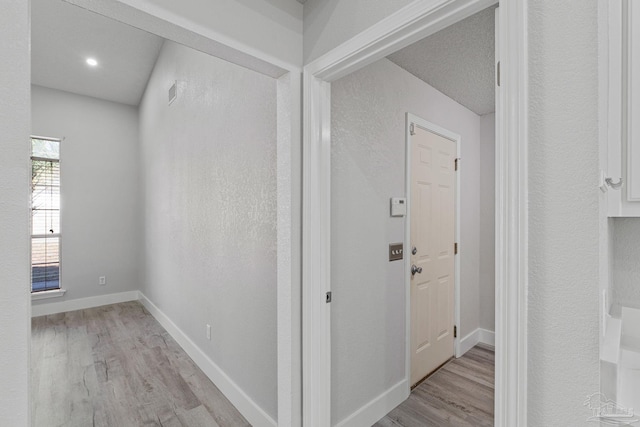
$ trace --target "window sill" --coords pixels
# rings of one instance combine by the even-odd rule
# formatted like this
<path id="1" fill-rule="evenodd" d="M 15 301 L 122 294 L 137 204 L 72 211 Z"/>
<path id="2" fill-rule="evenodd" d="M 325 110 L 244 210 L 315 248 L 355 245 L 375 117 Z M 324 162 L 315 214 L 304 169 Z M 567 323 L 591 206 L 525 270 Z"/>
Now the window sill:
<path id="1" fill-rule="evenodd" d="M 64 296 L 67 290 L 63 289 L 57 289 L 53 290 L 36 292 L 31 293 L 31 300 L 34 301 L 45 299 L 60 297 Z"/>

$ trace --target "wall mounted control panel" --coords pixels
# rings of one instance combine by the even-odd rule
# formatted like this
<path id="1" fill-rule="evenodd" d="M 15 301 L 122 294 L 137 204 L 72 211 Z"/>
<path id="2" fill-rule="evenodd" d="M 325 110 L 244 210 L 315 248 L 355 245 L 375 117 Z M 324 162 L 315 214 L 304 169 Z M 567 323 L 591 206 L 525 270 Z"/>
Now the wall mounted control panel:
<path id="1" fill-rule="evenodd" d="M 402 217 L 406 216 L 407 211 L 406 206 L 406 198 L 401 198 L 395 197 L 390 199 L 390 209 L 392 217 Z"/>

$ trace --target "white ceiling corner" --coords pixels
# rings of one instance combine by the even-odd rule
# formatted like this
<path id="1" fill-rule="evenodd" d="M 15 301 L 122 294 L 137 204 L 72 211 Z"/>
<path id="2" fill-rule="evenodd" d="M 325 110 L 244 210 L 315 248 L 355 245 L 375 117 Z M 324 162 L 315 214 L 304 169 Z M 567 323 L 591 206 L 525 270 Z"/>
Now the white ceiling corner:
<path id="1" fill-rule="evenodd" d="M 405 48 L 389 56 L 388 59 L 477 114 L 484 115 L 495 111 L 494 61 L 495 51 L 495 23 L 494 14 L 495 6 L 492 6 Z"/>
<path id="2" fill-rule="evenodd" d="M 31 6 L 32 20 L 32 62 L 31 71 L 33 84 L 121 103 L 138 106 L 164 40 L 160 37 L 129 26 L 59 0 L 32 0 Z M 89 68 L 85 62 L 87 57 L 94 57 L 100 62 L 96 68 Z"/>

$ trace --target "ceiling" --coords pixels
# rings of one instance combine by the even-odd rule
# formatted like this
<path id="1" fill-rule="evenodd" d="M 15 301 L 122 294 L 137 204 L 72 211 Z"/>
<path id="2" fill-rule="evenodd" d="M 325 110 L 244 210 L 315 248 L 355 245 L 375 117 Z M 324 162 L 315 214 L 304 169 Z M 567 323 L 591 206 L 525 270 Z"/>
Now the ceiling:
<path id="1" fill-rule="evenodd" d="M 136 106 L 140 101 L 164 40 L 159 37 L 96 14 L 59 0 L 31 0 L 32 24 L 32 59 L 31 76 L 33 84 Z M 88 57 L 94 57 L 98 62 L 98 67 L 90 68 L 85 62 Z"/>
<path id="2" fill-rule="evenodd" d="M 494 63 L 495 43 L 495 24 L 494 15 L 495 7 L 492 6 L 405 48 L 389 56 L 391 61 L 479 115 L 487 114 L 495 111 Z"/>
<path id="3" fill-rule="evenodd" d="M 32 0 L 32 83 L 47 87 L 136 106 L 140 101 L 164 39 L 59 0 Z M 495 111 L 494 74 L 494 6 L 442 30 L 389 56 L 391 61 L 476 113 L 482 115 Z M 96 68 L 88 67 L 85 61 L 87 57 L 94 57 L 100 62 Z"/>

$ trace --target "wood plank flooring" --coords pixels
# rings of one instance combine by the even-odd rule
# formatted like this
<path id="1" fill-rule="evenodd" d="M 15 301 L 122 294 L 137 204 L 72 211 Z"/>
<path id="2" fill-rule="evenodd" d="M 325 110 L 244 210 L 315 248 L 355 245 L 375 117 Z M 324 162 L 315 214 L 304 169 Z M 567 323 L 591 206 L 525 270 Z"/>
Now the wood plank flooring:
<path id="1" fill-rule="evenodd" d="M 113 426 L 117 427 L 152 426 L 175 427 L 181 426 L 200 427 L 250 426 L 247 421 L 139 302 L 129 302 L 90 309 L 34 318 L 32 322 L 32 373 L 33 425 L 37 427 Z"/>
<path id="2" fill-rule="evenodd" d="M 467 427 L 493 426 L 494 392 L 494 349 L 482 346 L 476 346 L 459 359 L 454 359 L 437 371 L 412 391 L 410 397 L 374 425 L 376 427 L 413 427 L 444 426 Z"/>
<path id="3" fill-rule="evenodd" d="M 203 427 L 250 426 L 246 420 L 139 302 L 129 302 L 84 310 L 34 318 L 32 322 L 32 365 L 33 425 L 37 427 L 124 426 Z M 376 423 L 374 427 L 479 426 L 493 426 L 494 352 L 489 348 L 477 346 L 460 358 L 452 360 L 417 387 L 408 399 Z"/>

